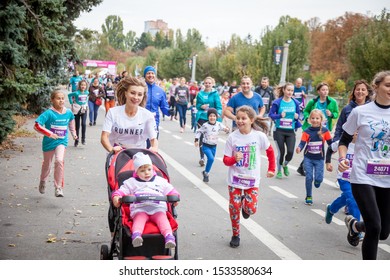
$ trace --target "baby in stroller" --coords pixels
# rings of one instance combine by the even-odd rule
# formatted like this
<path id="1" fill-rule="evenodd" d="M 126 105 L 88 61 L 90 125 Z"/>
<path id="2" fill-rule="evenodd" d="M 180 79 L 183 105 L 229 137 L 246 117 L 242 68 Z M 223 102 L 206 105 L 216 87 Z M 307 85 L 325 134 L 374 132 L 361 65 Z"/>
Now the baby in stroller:
<path id="1" fill-rule="evenodd" d="M 134 172 L 134 176 L 124 181 L 122 186 L 117 190 L 112 193 L 112 202 L 115 207 L 120 207 L 121 203 L 121 197 L 124 196 L 132 195 L 136 197 L 161 196 L 174 195 L 179 197 L 179 194 L 175 188 L 164 178 L 156 174 L 153 168 L 152 162 L 150 156 L 138 151 L 133 157 Z M 167 208 L 166 202 L 160 201 L 141 200 L 134 203 L 130 204 L 130 215 L 133 220 L 132 235 L 132 243 L 133 247 L 140 247 L 143 243 L 142 233 L 147 221 L 151 221 L 155 223 L 165 239 L 165 248 L 171 249 L 176 246 L 175 237 L 172 233 L 172 229 L 166 214 Z"/>
<path id="2" fill-rule="evenodd" d="M 111 245 L 101 244 L 100 260 L 125 259 L 178 259 L 178 230 L 176 206 L 180 199 L 178 193 L 170 183 L 166 162 L 158 153 L 142 148 L 123 149 L 116 153 L 112 152 L 107 156 L 106 165 L 106 174 L 108 186 L 109 205 L 108 220 L 111 237 Z M 166 216 L 152 221 L 152 216 L 158 212 L 165 212 Z M 134 219 L 137 213 L 146 212 L 146 216 L 140 213 L 140 223 L 134 227 Z M 169 222 L 168 227 L 164 222 L 167 218 Z M 142 171 L 146 163 L 146 170 Z M 158 225 L 163 221 L 162 227 Z"/>

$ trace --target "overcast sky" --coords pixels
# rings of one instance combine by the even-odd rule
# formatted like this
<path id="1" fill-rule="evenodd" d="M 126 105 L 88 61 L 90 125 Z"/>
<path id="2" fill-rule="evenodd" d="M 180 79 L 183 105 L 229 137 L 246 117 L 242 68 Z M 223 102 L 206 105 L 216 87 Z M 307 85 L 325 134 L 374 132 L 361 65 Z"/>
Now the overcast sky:
<path id="1" fill-rule="evenodd" d="M 76 28 L 88 28 L 102 32 L 101 26 L 109 15 L 119 15 L 123 21 L 125 34 L 130 30 L 135 31 L 138 38 L 144 30 L 144 21 L 161 19 L 168 23 L 168 28 L 175 30 L 180 29 L 184 36 L 188 29 L 195 28 L 201 33 L 203 40 L 212 48 L 222 41 L 229 41 L 232 34 L 236 34 L 242 38 L 251 33 L 253 39 L 258 39 L 266 26 L 275 27 L 281 16 L 288 15 L 299 19 L 303 22 L 314 17 L 319 17 L 322 24 L 330 19 L 334 19 L 345 14 L 345 12 L 351 12 L 372 15 L 379 15 L 383 8 L 390 10 L 390 0 L 275 0 L 271 1 L 255 0 L 196 0 L 192 1 L 178 0 L 137 0 L 105 0 L 98 6 L 93 8 L 90 13 L 83 13 L 75 22 Z"/>

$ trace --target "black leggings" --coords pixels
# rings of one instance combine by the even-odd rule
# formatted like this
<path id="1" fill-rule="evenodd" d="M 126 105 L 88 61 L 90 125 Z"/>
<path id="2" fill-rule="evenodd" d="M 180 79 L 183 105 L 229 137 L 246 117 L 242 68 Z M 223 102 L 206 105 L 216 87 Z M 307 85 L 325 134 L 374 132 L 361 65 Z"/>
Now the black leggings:
<path id="1" fill-rule="evenodd" d="M 296 136 L 294 130 L 289 130 L 281 129 L 277 128 L 274 132 L 273 136 L 278 148 L 278 171 L 280 171 L 282 166 L 285 161 L 289 162 L 292 159 L 294 151 L 296 140 Z M 285 157 L 285 144 L 287 147 L 287 153 Z"/>
<path id="2" fill-rule="evenodd" d="M 377 257 L 377 253 L 379 240 L 385 240 L 388 238 L 390 231 L 390 188 L 384 188 L 363 184 L 356 184 L 352 183 L 352 192 L 361 213 L 364 222 L 358 222 L 356 225 L 357 230 L 365 232 L 365 234 L 362 246 L 362 254 L 363 260 L 375 260 Z"/>

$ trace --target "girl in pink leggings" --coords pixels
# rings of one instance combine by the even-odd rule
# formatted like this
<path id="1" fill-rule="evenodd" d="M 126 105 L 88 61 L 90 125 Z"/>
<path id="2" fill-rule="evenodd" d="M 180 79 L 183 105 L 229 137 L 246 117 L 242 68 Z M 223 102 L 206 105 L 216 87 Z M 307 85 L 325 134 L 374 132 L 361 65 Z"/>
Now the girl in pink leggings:
<path id="1" fill-rule="evenodd" d="M 140 152 L 139 152 L 133 156 L 134 163 L 135 176 L 124 181 L 123 185 L 116 191 L 112 195 L 112 200 L 115 207 L 120 207 L 120 197 L 126 195 L 145 196 L 154 196 L 179 195 L 173 186 L 165 179 L 155 174 L 150 157 Z M 165 238 L 165 248 L 172 248 L 176 247 L 176 241 L 166 214 L 167 208 L 166 202 L 160 201 L 144 201 L 140 202 L 137 202 L 130 205 L 130 215 L 133 220 L 132 235 L 132 243 L 133 247 L 137 247 L 142 246 L 143 242 L 142 233 L 147 221 L 151 221 L 155 223 L 159 229 L 161 233 Z"/>
<path id="2" fill-rule="evenodd" d="M 39 191 L 41 194 L 45 194 L 46 183 L 49 176 L 53 157 L 55 158 L 54 167 L 54 175 L 55 197 L 63 197 L 64 177 L 64 160 L 65 150 L 68 144 L 68 126 L 75 141 L 77 138 L 74 117 L 72 111 L 64 107 L 65 97 L 64 93 L 59 90 L 55 90 L 51 95 L 51 101 L 53 106 L 41 114 L 36 120 L 34 127 L 35 130 L 44 135 L 42 143 L 43 157 L 43 161 L 40 178 Z"/>

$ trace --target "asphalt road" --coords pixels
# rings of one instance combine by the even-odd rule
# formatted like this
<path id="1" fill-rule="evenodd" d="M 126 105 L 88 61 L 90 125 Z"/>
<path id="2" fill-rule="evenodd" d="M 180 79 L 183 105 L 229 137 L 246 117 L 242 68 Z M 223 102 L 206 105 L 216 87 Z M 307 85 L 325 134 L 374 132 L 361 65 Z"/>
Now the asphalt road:
<path id="1" fill-rule="evenodd" d="M 353 247 L 348 244 L 346 238 L 347 231 L 343 221 L 345 216 L 341 211 L 334 216 L 333 222 L 329 225 L 324 222 L 325 207 L 340 194 L 334 183 L 337 174 L 325 172 L 326 179 L 320 188 L 313 190 L 313 206 L 304 205 L 305 190 L 303 177 L 297 174 L 295 170 L 302 158 L 302 155 L 295 155 L 290 167 L 291 175 L 280 180 L 265 177 L 266 167 L 263 170 L 258 212 L 249 219 L 242 221 L 241 238 L 241 246 L 235 249 L 229 247 L 231 228 L 228 212 L 228 196 L 226 183 L 227 169 L 221 162 L 226 136 L 222 133 L 217 150 L 217 157 L 210 175 L 210 182 L 206 184 L 202 182 L 198 151 L 193 144 L 195 134 L 188 129 L 183 133 L 179 133 L 179 123 L 168 119 L 161 121 L 159 144 L 161 154 L 167 163 L 171 181 L 181 194 L 181 201 L 178 207 L 179 238 L 178 243 L 179 259 L 184 260 L 361 260 L 361 244 L 357 247 Z M 2 153 L 0 159 L 1 170 L 0 217 L 0 260 L 98 260 L 101 244 L 109 244 L 110 240 L 107 218 L 108 200 L 104 166 L 106 154 L 100 143 L 100 134 L 105 112 L 101 107 L 96 127 L 87 127 L 87 145 L 74 148 L 72 140 L 65 155 L 65 186 L 63 198 L 54 197 L 52 175 L 44 196 L 38 192 L 39 177 L 42 158 L 41 145 L 42 137 L 38 134 L 34 137 L 18 138 L 14 142 L 22 147 L 22 151 L 9 150 Z M 390 240 L 380 242 L 378 260 L 390 260 Z M 24 127 L 32 131 L 34 120 L 30 120 Z M 267 163 L 264 156 L 262 163 L 265 167 Z"/>

